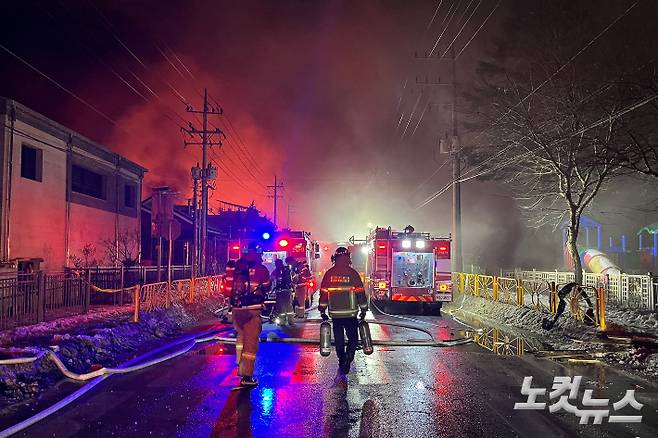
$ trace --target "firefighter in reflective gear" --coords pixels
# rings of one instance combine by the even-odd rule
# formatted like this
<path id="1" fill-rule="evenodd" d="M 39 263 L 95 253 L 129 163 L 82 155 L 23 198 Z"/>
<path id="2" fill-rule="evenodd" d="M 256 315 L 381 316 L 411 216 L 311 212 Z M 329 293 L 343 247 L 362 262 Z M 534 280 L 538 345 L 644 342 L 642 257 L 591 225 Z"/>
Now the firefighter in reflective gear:
<path id="1" fill-rule="evenodd" d="M 236 263 L 232 260 L 229 260 L 226 264 L 225 268 L 225 272 L 221 278 L 220 291 L 225 297 L 229 299 L 229 303 L 232 295 L 234 280 L 234 275 Z M 223 322 L 232 322 L 232 310 L 230 304 L 229 307 L 229 312 L 223 320 Z"/>
<path id="2" fill-rule="evenodd" d="M 294 325 L 293 318 L 294 314 L 292 305 L 293 281 L 290 267 L 285 265 L 281 259 L 275 259 L 275 268 L 272 274 L 273 289 L 276 294 L 276 304 L 275 311 L 278 316 L 281 325 Z"/>
<path id="3" fill-rule="evenodd" d="M 364 319 L 368 308 L 367 299 L 362 281 L 357 271 L 350 267 L 351 261 L 349 251 L 344 247 L 338 247 L 333 258 L 335 265 L 325 273 L 321 283 L 320 299 L 318 308 L 324 321 L 328 320 L 327 310 L 332 319 L 333 330 L 340 371 L 344 374 L 348 373 L 356 351 L 358 340 L 358 324 L 357 315 Z M 347 346 L 345 342 L 345 335 L 347 335 Z"/>
<path id="4" fill-rule="evenodd" d="M 253 377 L 254 368 L 261 330 L 261 313 L 266 294 L 271 288 L 271 281 L 269 272 L 263 264 L 259 245 L 254 242 L 248 246 L 248 251 L 236 263 L 233 282 L 231 300 L 233 307 L 233 324 L 237 333 L 236 350 L 236 359 L 238 366 L 238 376 L 242 377 L 241 386 L 254 386 L 258 383 Z"/>
<path id="5" fill-rule="evenodd" d="M 232 292 L 234 279 L 234 275 L 236 263 L 232 260 L 227 262 L 225 267 L 225 271 L 222 277 L 221 290 L 223 295 L 229 298 L 232 296 Z"/>

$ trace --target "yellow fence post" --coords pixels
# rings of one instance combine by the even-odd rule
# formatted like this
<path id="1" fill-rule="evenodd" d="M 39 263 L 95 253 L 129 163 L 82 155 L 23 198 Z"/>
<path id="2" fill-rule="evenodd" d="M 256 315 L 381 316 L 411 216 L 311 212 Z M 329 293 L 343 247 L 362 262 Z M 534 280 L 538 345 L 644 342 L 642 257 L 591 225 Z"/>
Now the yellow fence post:
<path id="1" fill-rule="evenodd" d="M 500 301 L 499 300 L 499 282 L 498 277 L 493 276 L 493 300 L 496 302 Z"/>
<path id="2" fill-rule="evenodd" d="M 134 310 L 133 321 L 138 323 L 139 319 L 140 297 L 140 286 L 139 284 L 135 286 L 134 293 Z"/>
<path id="3" fill-rule="evenodd" d="M 605 291 L 603 285 L 598 289 L 597 300 L 597 307 L 598 325 L 601 330 L 606 330 L 607 326 L 606 322 L 605 309 Z"/>
<path id="4" fill-rule="evenodd" d="M 517 279 L 517 305 L 521 307 L 524 306 L 524 295 L 523 280 L 521 279 Z"/>
<path id="5" fill-rule="evenodd" d="M 557 311 L 557 292 L 556 283 L 554 282 L 550 282 L 549 303 L 549 309 L 551 314 L 555 314 Z"/>
<path id="6" fill-rule="evenodd" d="M 465 274 L 463 273 L 459 273 L 459 283 L 460 291 L 461 293 L 465 293 Z"/>
<path id="7" fill-rule="evenodd" d="M 480 276 L 476 274 L 475 276 L 474 274 L 474 282 L 475 280 L 474 287 L 474 295 L 477 297 L 479 297 L 479 290 Z"/>

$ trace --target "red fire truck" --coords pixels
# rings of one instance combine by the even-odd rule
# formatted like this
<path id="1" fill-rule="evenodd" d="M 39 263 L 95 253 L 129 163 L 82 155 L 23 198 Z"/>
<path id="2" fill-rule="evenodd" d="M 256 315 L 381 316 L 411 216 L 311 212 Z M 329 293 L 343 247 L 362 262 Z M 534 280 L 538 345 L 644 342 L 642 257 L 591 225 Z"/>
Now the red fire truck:
<path id="1" fill-rule="evenodd" d="M 275 260 L 278 259 L 284 260 L 290 256 L 294 257 L 298 262 L 303 262 L 307 263 L 311 271 L 313 277 L 306 282 L 306 296 L 305 303 L 307 308 L 310 307 L 311 300 L 313 295 L 317 290 L 317 284 L 314 267 L 316 258 L 319 258 L 319 245 L 310 238 L 310 232 L 294 230 L 284 229 L 275 231 L 264 231 L 257 238 L 247 239 L 243 239 L 239 241 L 230 242 L 228 256 L 229 260 L 237 260 L 245 250 L 251 241 L 258 241 L 262 246 L 263 251 L 262 256 L 264 265 L 271 273 L 275 267 Z"/>
<path id="2" fill-rule="evenodd" d="M 425 313 L 434 310 L 440 313 L 441 303 L 452 301 L 452 286 L 450 253 L 451 239 L 433 237 L 428 233 L 415 232 L 411 226 L 402 231 L 376 227 L 368 237 L 365 243 L 367 254 L 367 288 L 371 302 L 384 311 L 390 310 L 392 302 L 413 303 L 420 303 Z"/>

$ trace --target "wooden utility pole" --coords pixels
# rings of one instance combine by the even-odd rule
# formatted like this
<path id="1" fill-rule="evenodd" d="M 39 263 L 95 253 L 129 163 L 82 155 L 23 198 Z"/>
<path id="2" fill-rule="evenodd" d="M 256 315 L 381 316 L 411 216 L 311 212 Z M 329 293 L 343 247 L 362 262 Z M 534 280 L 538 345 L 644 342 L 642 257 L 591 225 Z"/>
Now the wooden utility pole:
<path id="1" fill-rule="evenodd" d="M 202 148 L 202 163 L 200 179 L 201 181 L 201 203 L 200 226 L 200 274 L 205 276 L 206 270 L 207 246 L 208 193 L 208 181 L 214 179 L 216 170 L 211 167 L 208 162 L 208 148 L 214 145 L 221 146 L 221 141 L 212 142 L 212 135 L 220 135 L 225 137 L 223 132 L 218 128 L 211 130 L 208 129 L 208 115 L 223 115 L 223 109 L 211 107 L 208 102 L 208 96 L 207 89 L 204 89 L 203 111 L 196 111 L 189 104 L 186 110 L 189 113 L 202 115 L 202 128 L 198 129 L 190 122 L 188 128 L 180 128 L 192 138 L 200 138 L 201 141 L 185 142 L 185 146 L 194 145 L 200 145 Z"/>
<path id="2" fill-rule="evenodd" d="M 452 236 L 451 249 L 452 271 L 457 272 L 462 271 L 462 243 L 461 220 L 461 191 L 460 182 L 461 174 L 460 145 L 458 127 L 458 120 L 456 108 L 457 104 L 457 77 L 456 58 L 453 46 L 450 57 L 438 56 L 434 56 L 430 53 L 423 56 L 416 54 L 415 58 L 419 60 L 440 61 L 449 61 L 451 64 L 452 81 L 448 82 L 443 82 L 440 80 L 430 80 L 426 78 L 424 80 L 416 78 L 416 84 L 423 86 L 442 86 L 451 88 L 451 103 L 447 105 L 451 106 L 451 137 L 444 143 L 446 147 L 442 148 L 441 152 L 450 154 L 452 165 Z"/>
<path id="3" fill-rule="evenodd" d="M 193 221 L 193 230 L 192 253 L 192 277 L 195 278 L 198 272 L 199 250 L 199 215 L 198 200 L 197 196 L 198 192 L 198 183 L 201 177 L 201 169 L 198 162 L 197 165 L 191 169 L 191 173 L 193 181 L 192 213 Z"/>
<path id="4" fill-rule="evenodd" d="M 277 213 L 278 201 L 282 196 L 278 192 L 279 189 L 283 189 L 285 187 L 277 182 L 277 176 L 275 175 L 274 181 L 274 185 L 267 186 L 267 188 L 273 189 L 273 194 L 268 196 L 273 199 L 273 223 L 276 230 L 277 227 Z"/>

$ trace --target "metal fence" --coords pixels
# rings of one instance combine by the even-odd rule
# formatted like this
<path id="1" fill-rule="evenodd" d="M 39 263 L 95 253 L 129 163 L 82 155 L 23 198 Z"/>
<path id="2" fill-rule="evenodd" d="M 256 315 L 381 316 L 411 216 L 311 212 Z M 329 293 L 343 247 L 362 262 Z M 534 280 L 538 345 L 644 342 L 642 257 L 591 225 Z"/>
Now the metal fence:
<path id="1" fill-rule="evenodd" d="M 606 302 L 611 305 L 619 307 L 658 311 L 658 278 L 651 275 L 638 275 L 624 274 L 612 275 L 583 272 L 583 282 L 585 286 L 596 288 L 603 287 L 606 293 Z M 574 280 L 575 276 L 573 272 L 525 270 L 527 271 L 518 270 L 505 272 L 504 275 L 511 278 L 533 281 L 555 282 L 558 288 Z"/>
<path id="2" fill-rule="evenodd" d="M 0 330 L 33 324 L 65 316 L 87 313 L 90 307 L 96 305 L 115 305 L 134 304 L 134 289 L 147 284 L 152 290 L 155 286 L 148 283 L 165 284 L 165 291 L 170 291 L 167 282 L 159 283 L 155 281 L 158 275 L 157 267 L 135 267 L 129 268 L 99 267 L 80 271 L 68 270 L 61 272 L 41 272 L 8 274 L 0 277 Z M 190 282 L 191 270 L 190 266 L 177 266 L 172 269 L 172 287 L 181 294 L 189 295 L 190 287 L 184 282 Z M 200 299 L 218 292 L 219 277 L 196 278 L 196 286 L 192 291 L 191 300 L 197 293 Z M 160 305 L 158 300 L 167 300 L 167 293 L 153 294 L 146 287 L 143 293 L 150 294 L 149 305 L 154 308 Z M 160 277 L 166 281 L 166 269 L 162 269 Z"/>
<path id="3" fill-rule="evenodd" d="M 145 267 L 141 266 L 133 267 L 95 267 L 84 270 L 85 279 L 90 283 L 96 287 L 92 289 L 91 298 L 91 304 L 113 304 L 120 305 L 131 302 L 132 296 L 127 290 L 109 294 L 103 291 L 126 289 L 139 285 L 150 284 L 163 281 L 167 281 L 167 267 L 160 267 L 158 276 L 158 267 L 154 266 Z M 191 278 L 191 266 L 172 266 L 172 280 L 178 280 Z"/>
<path id="4" fill-rule="evenodd" d="M 27 325 L 52 319 L 57 317 L 86 312 L 89 306 L 90 290 L 81 277 L 70 272 L 49 273 L 41 272 L 25 274 L 16 274 L 0 278 L 0 329 L 4 329 Z"/>
<path id="5" fill-rule="evenodd" d="M 138 285 L 133 288 L 134 294 L 133 304 L 134 314 L 134 321 L 139 321 L 139 312 L 144 311 L 151 311 L 160 308 L 168 308 L 174 305 L 180 305 L 197 303 L 210 298 L 216 298 L 223 302 L 224 305 L 228 305 L 228 300 L 220 291 L 221 276 L 208 276 L 174 281 L 170 283 L 166 282 L 161 282 L 142 285 Z"/>
<path id="6" fill-rule="evenodd" d="M 546 279 L 541 275 L 534 275 L 530 278 L 523 278 L 522 274 L 515 278 L 456 272 L 453 276 L 453 282 L 457 292 L 469 295 L 507 304 L 514 304 L 520 307 L 530 308 L 540 313 L 551 315 L 556 314 L 559 300 L 558 295 L 558 284 L 551 278 Z M 589 321 L 605 328 L 605 291 L 604 287 L 585 286 L 581 288 L 574 288 L 566 299 L 568 305 L 566 309 L 567 314 L 579 321 Z"/>

